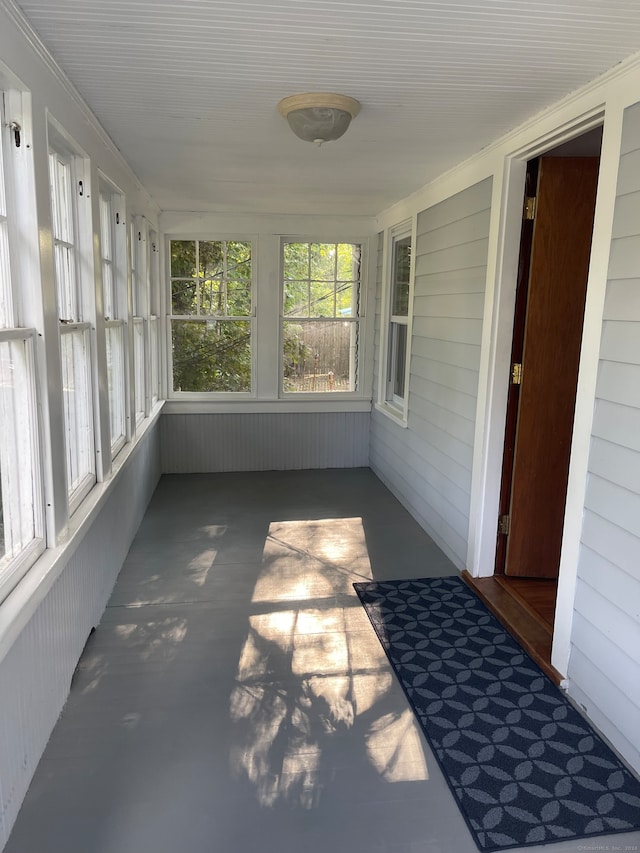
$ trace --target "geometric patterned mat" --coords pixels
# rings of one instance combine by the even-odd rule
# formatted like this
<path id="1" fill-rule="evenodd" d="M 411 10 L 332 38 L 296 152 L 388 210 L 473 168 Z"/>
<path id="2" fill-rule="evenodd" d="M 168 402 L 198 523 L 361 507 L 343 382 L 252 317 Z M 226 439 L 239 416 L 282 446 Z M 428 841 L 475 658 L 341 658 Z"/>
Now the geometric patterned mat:
<path id="1" fill-rule="evenodd" d="M 355 588 L 480 851 L 493 851 L 640 829 L 640 783 L 460 577 L 447 577 L 400 581 L 356 583 Z"/>

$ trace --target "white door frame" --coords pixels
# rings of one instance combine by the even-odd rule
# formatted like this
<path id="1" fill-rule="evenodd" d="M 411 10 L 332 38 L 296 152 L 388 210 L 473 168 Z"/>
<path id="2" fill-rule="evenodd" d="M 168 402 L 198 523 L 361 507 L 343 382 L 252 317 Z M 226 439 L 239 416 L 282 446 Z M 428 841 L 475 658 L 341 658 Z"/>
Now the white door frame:
<path id="1" fill-rule="evenodd" d="M 563 675 L 567 673 L 589 452 L 604 302 L 615 200 L 622 127 L 622 110 L 605 116 L 604 105 L 600 105 L 506 156 L 502 173 L 494 177 L 485 305 L 483 336 L 471 492 L 467 568 L 474 577 L 492 576 L 494 569 L 503 449 L 524 189 L 526 162 L 604 123 L 600 165 L 586 300 L 562 545 L 551 663 Z"/>

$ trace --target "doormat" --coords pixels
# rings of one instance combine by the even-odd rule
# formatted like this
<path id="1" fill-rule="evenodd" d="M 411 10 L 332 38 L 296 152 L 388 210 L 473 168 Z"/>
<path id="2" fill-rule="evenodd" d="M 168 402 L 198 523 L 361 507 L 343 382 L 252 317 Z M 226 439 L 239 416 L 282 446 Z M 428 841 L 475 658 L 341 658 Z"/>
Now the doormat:
<path id="1" fill-rule="evenodd" d="M 400 581 L 356 583 L 355 588 L 480 851 L 494 851 L 640 829 L 640 783 L 460 577 Z"/>

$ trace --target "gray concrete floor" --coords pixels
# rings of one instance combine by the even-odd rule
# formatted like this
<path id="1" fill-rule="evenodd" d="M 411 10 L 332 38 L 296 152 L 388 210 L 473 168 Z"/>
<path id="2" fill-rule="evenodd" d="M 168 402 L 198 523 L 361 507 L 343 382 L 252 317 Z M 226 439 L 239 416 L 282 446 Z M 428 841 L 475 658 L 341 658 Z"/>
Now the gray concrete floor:
<path id="1" fill-rule="evenodd" d="M 106 611 L 79 664 L 68 701 L 39 766 L 5 853 L 335 853 L 473 853 L 475 846 L 352 588 L 353 581 L 455 574 L 455 568 L 368 469 L 333 471 L 167 476 L 162 479 L 124 565 Z M 639 850 L 637 833 L 527 849 L 563 853 L 593 850 Z"/>

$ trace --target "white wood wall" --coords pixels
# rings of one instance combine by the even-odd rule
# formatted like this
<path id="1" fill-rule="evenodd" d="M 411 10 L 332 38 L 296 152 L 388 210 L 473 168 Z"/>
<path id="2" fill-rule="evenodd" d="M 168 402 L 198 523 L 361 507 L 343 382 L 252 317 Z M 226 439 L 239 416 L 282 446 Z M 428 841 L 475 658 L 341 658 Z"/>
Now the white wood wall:
<path id="1" fill-rule="evenodd" d="M 464 567 L 466 558 L 475 424 L 486 276 L 492 185 L 491 179 L 487 179 L 418 214 L 417 223 L 413 328 L 411 347 L 408 426 L 404 428 L 377 410 L 372 415 L 370 446 L 370 466 L 398 497 L 457 566 Z M 376 363 L 379 357 L 380 297 L 378 293 L 376 324 Z M 382 263 L 378 260 L 378 291 L 381 285 Z"/>
<path id="2" fill-rule="evenodd" d="M 600 354 L 600 359 L 576 593 L 569 668 L 572 694 L 634 765 L 640 767 L 640 103 L 625 110 L 618 182 Z"/>

